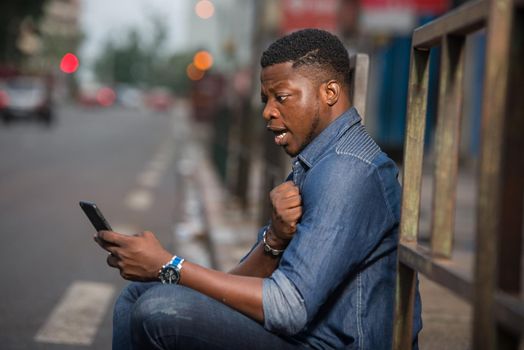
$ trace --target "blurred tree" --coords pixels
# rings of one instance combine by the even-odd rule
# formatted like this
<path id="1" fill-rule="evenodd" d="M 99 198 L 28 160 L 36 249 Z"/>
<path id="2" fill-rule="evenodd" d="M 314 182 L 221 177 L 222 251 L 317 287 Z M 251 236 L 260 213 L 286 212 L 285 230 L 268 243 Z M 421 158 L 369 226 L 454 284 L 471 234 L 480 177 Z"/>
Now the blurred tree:
<path id="1" fill-rule="evenodd" d="M 112 39 L 108 40 L 100 56 L 95 60 L 94 71 L 99 81 L 110 85 L 122 83 L 135 86 L 148 87 L 160 86 L 169 88 L 174 92 L 182 95 L 186 94 L 189 86 L 186 74 L 186 67 L 192 60 L 193 52 L 179 53 L 170 53 L 166 52 L 168 36 L 168 28 L 165 20 L 156 16 L 149 16 L 152 29 L 151 38 L 148 40 L 143 37 L 136 28 L 129 29 L 126 40 L 118 44 Z"/>
<path id="2" fill-rule="evenodd" d="M 0 2 L 0 65 L 14 63 L 21 57 L 21 53 L 17 45 L 17 40 L 21 24 L 25 19 L 30 18 L 33 20 L 37 20 L 42 14 L 43 7 L 46 1 L 38 0 L 5 0 Z"/>
<path id="3" fill-rule="evenodd" d="M 190 81 L 187 76 L 186 67 L 192 62 L 193 58 L 194 52 L 184 52 L 182 53 L 173 54 L 162 63 L 158 68 L 156 79 L 159 85 L 170 87 L 177 95 L 185 96 L 188 94 L 190 86 Z"/>
<path id="4" fill-rule="evenodd" d="M 116 83 L 125 83 L 135 85 L 143 83 L 147 74 L 147 52 L 141 47 L 139 33 L 133 29 L 128 34 L 127 39 L 124 44 L 119 45 L 115 44 L 112 40 L 108 40 L 100 56 L 95 63 L 95 73 L 100 81 L 111 84 Z"/>

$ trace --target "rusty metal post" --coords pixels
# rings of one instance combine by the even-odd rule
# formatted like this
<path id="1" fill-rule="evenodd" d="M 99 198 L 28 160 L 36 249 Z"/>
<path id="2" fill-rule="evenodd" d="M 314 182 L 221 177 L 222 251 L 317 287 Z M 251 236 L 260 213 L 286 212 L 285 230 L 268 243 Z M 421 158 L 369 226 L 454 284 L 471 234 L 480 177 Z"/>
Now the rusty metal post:
<path id="1" fill-rule="evenodd" d="M 409 85 L 407 125 L 404 150 L 402 214 L 400 229 L 400 241 L 416 242 L 419 222 L 424 139 L 429 71 L 429 50 L 420 50 L 412 48 Z M 413 311 L 416 276 L 416 272 L 399 261 L 397 268 L 396 299 L 393 344 L 393 350 L 410 350 L 412 346 Z"/>
<path id="2" fill-rule="evenodd" d="M 403 172 L 402 181 L 403 186 L 402 209 L 402 214 L 400 228 L 400 237 L 402 241 L 416 241 L 418 230 L 420 210 L 420 199 L 422 176 L 425 125 L 426 121 L 427 99 L 429 76 L 429 49 L 420 50 L 413 47 L 411 58 L 408 99 L 407 123 L 404 150 Z"/>
<path id="3" fill-rule="evenodd" d="M 463 95 L 465 36 L 459 36 L 445 35 L 442 43 L 439 92 L 439 114 L 437 120 L 435 147 L 436 152 L 435 177 L 433 196 L 433 213 L 431 229 L 431 246 L 433 255 L 441 257 L 450 258 L 453 244 L 456 194 L 459 154 L 461 118 Z"/>
<path id="4" fill-rule="evenodd" d="M 417 272 L 410 267 L 401 263 L 398 266 L 396 286 L 397 291 L 396 296 L 395 313 L 398 317 L 395 317 L 394 330 L 393 349 L 398 350 L 412 350 L 413 316 L 416 285 L 417 277 Z"/>
<path id="5" fill-rule="evenodd" d="M 504 135 L 507 107 L 506 95 L 508 83 L 508 68 L 506 63 L 510 53 L 513 4 L 511 0 L 490 0 L 487 35 L 486 62 L 482 115 L 482 143 L 481 148 L 479 189 L 477 215 L 477 243 L 475 271 L 475 285 L 473 335 L 473 348 L 481 350 L 492 350 L 497 349 L 495 309 L 494 297 L 497 283 L 497 265 L 498 233 L 501 228 L 501 218 L 503 182 L 503 163 Z"/>

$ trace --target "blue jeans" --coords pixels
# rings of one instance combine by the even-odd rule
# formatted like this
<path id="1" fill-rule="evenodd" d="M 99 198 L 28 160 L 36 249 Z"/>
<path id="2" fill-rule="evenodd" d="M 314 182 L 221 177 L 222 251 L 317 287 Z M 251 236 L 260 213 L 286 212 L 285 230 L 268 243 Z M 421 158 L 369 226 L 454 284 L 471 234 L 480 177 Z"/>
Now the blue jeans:
<path id="1" fill-rule="evenodd" d="M 113 350 L 126 349 L 238 349 L 298 349 L 306 347 L 292 340 L 267 331 L 263 326 L 250 318 L 217 301 L 191 289 L 177 285 L 164 285 L 160 283 L 131 283 L 123 291 L 116 302 L 113 317 Z"/>

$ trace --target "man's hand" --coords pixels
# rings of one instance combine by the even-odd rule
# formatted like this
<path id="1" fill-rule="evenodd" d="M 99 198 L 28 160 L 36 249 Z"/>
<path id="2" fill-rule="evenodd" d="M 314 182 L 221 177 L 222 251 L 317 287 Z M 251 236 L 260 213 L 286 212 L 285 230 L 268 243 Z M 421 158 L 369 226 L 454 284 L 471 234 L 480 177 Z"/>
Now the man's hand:
<path id="1" fill-rule="evenodd" d="M 99 231 L 95 236 L 95 240 L 103 249 L 107 250 L 110 254 L 106 260 L 109 266 L 120 269 L 120 275 L 125 279 L 137 281 L 148 281 L 157 280 L 160 268 L 172 258 L 172 254 L 165 250 L 152 232 L 146 231 L 133 236 L 129 236 L 110 231 Z"/>
<path id="2" fill-rule="evenodd" d="M 301 198 L 298 187 L 291 181 L 287 181 L 274 188 L 270 193 L 270 198 L 273 209 L 271 217 L 271 224 L 270 229 L 271 235 L 270 239 L 279 239 L 283 241 L 289 241 L 293 236 L 296 230 L 296 226 L 302 214 Z"/>

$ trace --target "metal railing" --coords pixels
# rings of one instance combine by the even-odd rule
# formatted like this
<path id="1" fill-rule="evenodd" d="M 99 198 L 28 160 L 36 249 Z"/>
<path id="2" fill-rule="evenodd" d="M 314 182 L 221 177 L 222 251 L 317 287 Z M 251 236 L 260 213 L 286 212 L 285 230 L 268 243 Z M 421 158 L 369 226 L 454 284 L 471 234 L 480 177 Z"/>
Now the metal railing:
<path id="1" fill-rule="evenodd" d="M 446 287 L 473 305 L 473 349 L 518 349 L 524 330 L 524 305 L 522 297 L 522 248 L 524 200 L 524 130 L 524 13 L 521 0 L 481 0 L 468 3 L 413 31 L 407 117 L 403 167 L 403 189 L 393 348 L 399 350 L 411 349 L 413 310 L 417 272 Z M 486 28 L 487 43 L 482 114 L 481 149 L 479 168 L 479 183 L 476 207 L 476 258 L 473 276 L 466 274 L 452 259 L 461 120 L 462 112 L 466 36 L 482 28 Z M 425 126 L 426 118 L 430 51 L 437 46 L 441 47 L 438 114 L 435 138 L 435 165 L 430 249 L 418 245 Z"/>

